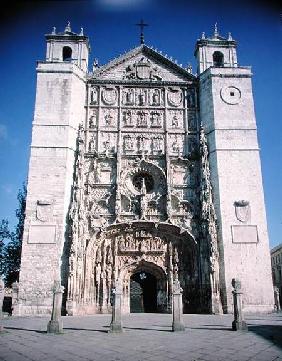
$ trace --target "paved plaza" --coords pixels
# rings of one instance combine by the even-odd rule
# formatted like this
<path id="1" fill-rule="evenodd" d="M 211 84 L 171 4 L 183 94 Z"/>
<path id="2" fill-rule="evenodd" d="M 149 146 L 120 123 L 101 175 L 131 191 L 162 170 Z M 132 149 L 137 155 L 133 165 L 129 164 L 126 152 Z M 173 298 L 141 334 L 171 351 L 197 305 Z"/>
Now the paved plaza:
<path id="1" fill-rule="evenodd" d="M 215 361 L 219 360 L 242 361 L 246 360 L 267 361 L 282 360 L 282 314 L 277 314 L 253 316 L 246 318 L 249 328 L 247 333 L 231 331 L 232 315 L 184 315 L 185 331 L 176 333 L 171 331 L 171 314 L 130 314 L 123 317 L 124 332 L 120 334 L 108 334 L 111 315 L 100 315 L 76 317 L 63 317 L 64 333 L 59 335 L 47 334 L 46 329 L 49 318 L 43 317 L 5 317 L 4 322 L 5 332 L 0 335 L 0 361 L 7 361 L 94 361 L 163 361 L 167 360 L 186 361 Z"/>

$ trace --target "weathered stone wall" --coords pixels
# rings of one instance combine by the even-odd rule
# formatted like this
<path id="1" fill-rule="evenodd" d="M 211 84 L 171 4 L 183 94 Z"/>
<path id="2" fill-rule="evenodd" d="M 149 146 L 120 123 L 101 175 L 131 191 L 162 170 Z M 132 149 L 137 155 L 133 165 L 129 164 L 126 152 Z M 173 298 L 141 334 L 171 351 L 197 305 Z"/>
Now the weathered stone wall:
<path id="1" fill-rule="evenodd" d="M 22 254 L 22 261 L 20 277 L 20 289 L 19 298 L 21 314 L 30 314 L 51 312 L 52 298 L 51 290 L 54 280 L 61 279 L 61 258 L 65 237 L 66 216 L 69 208 L 71 187 L 73 178 L 74 154 L 76 147 L 77 129 L 84 116 L 85 89 L 84 74 L 75 64 L 57 64 L 39 63 L 38 67 L 37 90 L 33 127 L 31 151 L 29 169 L 26 214 Z"/>
<path id="2" fill-rule="evenodd" d="M 227 298 L 227 311 L 232 311 L 231 286 L 231 278 L 237 278 L 241 280 L 244 293 L 244 309 L 248 312 L 271 311 L 273 307 L 273 294 L 271 284 L 271 275 L 268 240 L 258 144 L 257 139 L 251 81 L 251 71 L 247 68 L 212 68 L 201 74 L 200 97 L 201 120 L 208 135 L 210 156 L 211 174 L 214 191 L 214 198 L 218 221 L 221 256 L 221 276 L 222 288 Z"/>

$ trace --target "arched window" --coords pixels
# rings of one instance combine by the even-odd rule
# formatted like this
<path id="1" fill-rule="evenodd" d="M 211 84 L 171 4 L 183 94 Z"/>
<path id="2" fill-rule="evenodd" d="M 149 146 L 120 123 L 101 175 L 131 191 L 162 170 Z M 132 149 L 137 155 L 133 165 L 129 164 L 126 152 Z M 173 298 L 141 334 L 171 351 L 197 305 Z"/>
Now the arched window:
<path id="1" fill-rule="evenodd" d="M 224 65 L 224 56 L 221 52 L 217 51 L 216 50 L 213 54 L 213 65 L 216 67 L 223 67 Z"/>
<path id="2" fill-rule="evenodd" d="M 63 49 L 63 61 L 70 61 L 72 58 L 72 49 L 70 47 L 66 46 L 64 46 Z"/>

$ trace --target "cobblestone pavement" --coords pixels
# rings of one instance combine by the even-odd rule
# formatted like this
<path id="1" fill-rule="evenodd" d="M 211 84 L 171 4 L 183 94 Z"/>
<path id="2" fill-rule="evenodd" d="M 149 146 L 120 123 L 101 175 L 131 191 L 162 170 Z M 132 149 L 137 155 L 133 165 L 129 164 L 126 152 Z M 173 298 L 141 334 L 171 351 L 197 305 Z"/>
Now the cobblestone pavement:
<path id="1" fill-rule="evenodd" d="M 124 332 L 120 334 L 108 334 L 111 315 L 99 315 L 79 317 L 63 317 L 64 333 L 60 335 L 51 335 L 46 333 L 46 328 L 49 318 L 43 317 L 8 317 L 3 320 L 5 332 L 0 335 L 0 360 L 11 361 L 25 361 L 29 360 L 38 361 L 143 361 L 167 361 L 171 360 L 182 361 L 230 361 L 242 361 L 246 360 L 265 361 L 274 361 L 282 360 L 282 314 L 276 314 L 247 317 L 249 331 L 244 333 L 231 331 L 232 315 L 226 315 L 217 316 L 211 315 L 184 315 L 185 331 L 176 333 L 171 331 L 171 315 L 165 314 L 131 314 L 123 317 Z"/>

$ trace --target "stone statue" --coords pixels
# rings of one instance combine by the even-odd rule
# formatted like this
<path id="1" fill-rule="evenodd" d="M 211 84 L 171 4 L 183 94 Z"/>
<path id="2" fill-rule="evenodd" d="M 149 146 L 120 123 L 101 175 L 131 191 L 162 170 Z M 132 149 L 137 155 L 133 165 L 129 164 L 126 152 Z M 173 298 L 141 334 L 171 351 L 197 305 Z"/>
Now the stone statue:
<path id="1" fill-rule="evenodd" d="M 172 117 L 172 127 L 177 128 L 179 125 L 178 118 L 176 114 Z"/>
<path id="2" fill-rule="evenodd" d="M 279 312 L 277 311 L 281 310 L 280 302 L 280 298 L 279 289 L 278 287 L 274 286 L 274 306 L 276 311 Z"/>
<path id="3" fill-rule="evenodd" d="M 134 90 L 132 89 L 128 89 L 126 95 L 126 104 L 133 104 L 134 100 Z"/>
<path id="4" fill-rule="evenodd" d="M 159 89 L 155 89 L 152 96 L 152 104 L 155 105 L 159 105 L 160 103 L 160 94 Z"/>
<path id="5" fill-rule="evenodd" d="M 96 104 L 98 100 L 98 95 L 97 88 L 95 87 L 91 89 L 91 91 L 90 100 L 91 104 Z"/>
<path id="6" fill-rule="evenodd" d="M 145 179 L 143 176 L 142 181 L 142 182 L 140 194 L 140 217 L 141 219 L 145 219 L 146 217 L 147 206 L 146 193 Z"/>

